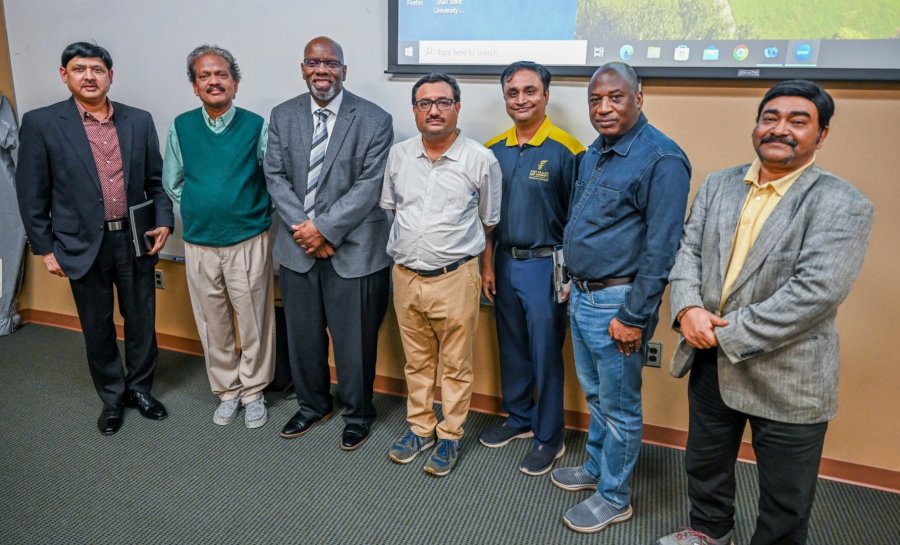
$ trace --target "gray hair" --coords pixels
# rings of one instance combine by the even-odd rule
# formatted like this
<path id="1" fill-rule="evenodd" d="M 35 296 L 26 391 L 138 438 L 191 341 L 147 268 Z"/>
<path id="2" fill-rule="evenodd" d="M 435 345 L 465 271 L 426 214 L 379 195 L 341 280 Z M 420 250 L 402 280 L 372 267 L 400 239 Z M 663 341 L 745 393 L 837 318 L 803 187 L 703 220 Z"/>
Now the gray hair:
<path id="1" fill-rule="evenodd" d="M 620 76 L 625 81 L 628 83 L 634 93 L 638 93 L 640 90 L 640 80 L 632 67 L 626 63 L 620 62 L 609 62 L 599 67 L 592 76 L 592 81 L 602 74 L 609 72 L 613 72 Z"/>
<path id="2" fill-rule="evenodd" d="M 241 78 L 241 73 L 238 65 L 233 55 L 227 50 L 216 45 L 204 44 L 194 49 L 187 57 L 187 74 L 191 83 L 196 82 L 196 74 L 195 65 L 197 60 L 201 57 L 209 54 L 218 56 L 228 63 L 231 76 L 235 82 L 239 82 Z"/>

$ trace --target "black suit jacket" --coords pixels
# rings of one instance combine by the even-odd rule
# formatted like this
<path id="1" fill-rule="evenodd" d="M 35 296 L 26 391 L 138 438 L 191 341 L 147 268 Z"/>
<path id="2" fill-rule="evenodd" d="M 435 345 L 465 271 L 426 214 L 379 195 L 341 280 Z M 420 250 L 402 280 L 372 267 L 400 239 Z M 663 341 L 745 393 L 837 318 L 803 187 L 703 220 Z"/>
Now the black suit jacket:
<path id="1" fill-rule="evenodd" d="M 104 233 L 104 210 L 102 190 L 89 142 L 74 97 L 65 101 L 31 111 L 23 116 L 20 132 L 19 161 L 16 174 L 16 186 L 20 212 L 32 250 L 37 255 L 54 254 L 63 271 L 71 278 L 78 279 L 85 275 L 96 259 Z M 157 226 L 173 227 L 174 221 L 171 202 L 164 192 L 161 183 L 162 161 L 157 133 L 151 116 L 148 112 L 113 101 L 115 123 L 121 151 L 128 207 L 150 199 L 154 200 Z M 137 258 L 144 266 L 151 266 L 158 261 L 158 256 Z"/>

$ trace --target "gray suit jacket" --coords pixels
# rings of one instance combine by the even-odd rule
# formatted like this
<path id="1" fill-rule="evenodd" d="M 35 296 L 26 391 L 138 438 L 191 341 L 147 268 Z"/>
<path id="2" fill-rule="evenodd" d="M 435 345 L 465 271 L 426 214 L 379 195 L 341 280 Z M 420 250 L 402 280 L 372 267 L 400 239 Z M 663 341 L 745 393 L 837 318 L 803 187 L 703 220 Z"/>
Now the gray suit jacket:
<path id="1" fill-rule="evenodd" d="M 316 215 L 314 222 L 318 230 L 336 249 L 331 261 L 337 274 L 345 278 L 354 278 L 373 273 L 390 265 L 391 261 L 385 250 L 389 231 L 386 212 L 378 206 L 387 156 L 393 140 L 392 117 L 374 104 L 343 90 L 344 97 L 329 140 L 316 195 Z M 306 190 L 311 140 L 314 128 L 310 105 L 311 97 L 308 92 L 273 108 L 269 125 L 269 136 L 264 166 L 268 189 L 277 213 L 281 219 L 273 248 L 274 257 L 285 267 L 300 273 L 308 272 L 315 261 L 292 238 L 290 226 L 300 224 L 308 219 L 303 206 Z"/>
<path id="2" fill-rule="evenodd" d="M 875 212 L 872 203 L 852 185 L 814 165 L 799 177 L 767 219 L 720 313 L 730 324 L 717 329 L 719 382 L 722 398 L 729 407 L 745 413 L 788 423 L 815 423 L 829 420 L 836 414 L 839 367 L 839 345 L 835 319 L 838 307 L 848 294 L 862 264 Z M 711 174 L 695 198 L 670 278 L 673 320 L 681 308 L 698 306 L 717 313 L 735 230 L 749 187 L 742 181 L 749 164 Z M 695 350 L 680 338 L 669 369 L 675 377 L 685 376 L 691 365 Z"/>

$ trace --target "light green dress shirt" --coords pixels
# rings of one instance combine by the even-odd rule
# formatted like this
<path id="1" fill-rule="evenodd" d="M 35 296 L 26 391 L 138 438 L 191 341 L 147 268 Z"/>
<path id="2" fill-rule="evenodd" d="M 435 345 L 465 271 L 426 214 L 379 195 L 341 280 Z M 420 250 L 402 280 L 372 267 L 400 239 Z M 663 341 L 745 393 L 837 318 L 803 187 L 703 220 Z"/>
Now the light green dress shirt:
<path id="1" fill-rule="evenodd" d="M 162 183 L 165 191 L 176 204 L 180 204 L 184 180 L 184 164 L 174 120 L 168 130 L 162 177 Z M 235 115 L 236 108 L 234 105 L 221 116 L 214 120 L 202 106 L 201 110 L 208 127 L 213 133 L 218 134 L 224 131 Z M 268 138 L 268 123 L 264 120 L 260 135 L 257 153 L 259 164 L 262 165 L 265 155 Z"/>

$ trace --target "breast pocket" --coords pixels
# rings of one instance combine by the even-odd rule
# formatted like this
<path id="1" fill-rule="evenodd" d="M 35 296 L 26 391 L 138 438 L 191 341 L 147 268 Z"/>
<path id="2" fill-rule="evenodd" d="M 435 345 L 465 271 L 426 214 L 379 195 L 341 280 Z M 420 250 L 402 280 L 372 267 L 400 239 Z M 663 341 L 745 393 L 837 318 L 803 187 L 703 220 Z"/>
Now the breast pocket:
<path id="1" fill-rule="evenodd" d="M 587 222 L 600 228 L 604 228 L 614 222 L 620 209 L 619 203 L 621 199 L 621 192 L 617 189 L 602 185 L 598 185 L 595 189 L 591 199 L 589 207 L 585 210 Z"/>
<path id="2" fill-rule="evenodd" d="M 449 176 L 435 181 L 430 202 L 429 211 L 442 219 L 443 222 L 453 224 L 462 222 L 467 216 L 471 208 L 475 207 L 476 193 L 468 181 L 458 176 Z"/>

